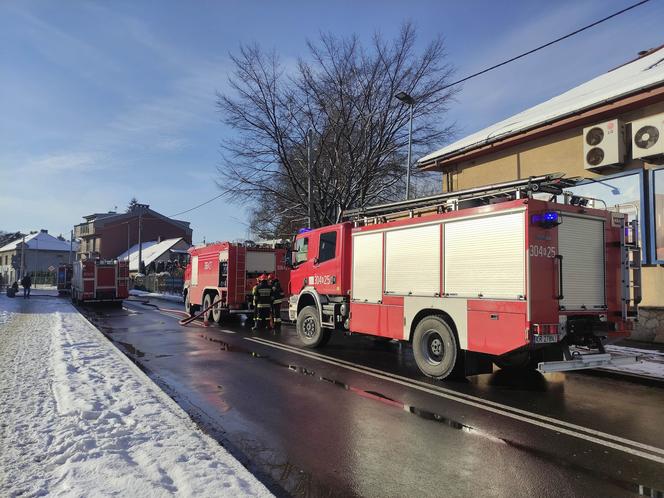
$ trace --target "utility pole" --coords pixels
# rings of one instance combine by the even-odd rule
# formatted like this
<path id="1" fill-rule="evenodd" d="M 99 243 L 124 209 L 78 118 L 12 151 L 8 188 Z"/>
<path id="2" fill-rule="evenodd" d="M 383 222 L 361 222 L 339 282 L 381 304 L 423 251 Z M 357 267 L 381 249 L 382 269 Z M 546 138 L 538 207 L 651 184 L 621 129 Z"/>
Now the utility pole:
<path id="1" fill-rule="evenodd" d="M 310 127 L 307 132 L 307 193 L 308 215 L 308 228 L 312 228 L 312 192 L 311 188 L 312 166 L 312 145 L 313 129 Z"/>
<path id="2" fill-rule="evenodd" d="M 73 230 L 70 230 L 70 246 L 68 263 L 71 265 L 72 264 L 73 248 Z"/>
<path id="3" fill-rule="evenodd" d="M 138 272 L 142 274 L 142 213 L 140 213 L 138 219 Z"/>
<path id="4" fill-rule="evenodd" d="M 394 97 L 405 104 L 409 106 L 409 124 L 408 149 L 406 179 L 406 194 L 405 199 L 408 200 L 410 191 L 410 176 L 411 164 L 412 142 L 413 111 L 416 100 L 406 92 L 402 91 L 397 93 Z"/>
<path id="5" fill-rule="evenodd" d="M 25 237 L 24 235 L 22 239 L 21 250 L 21 262 L 20 266 L 19 279 L 22 279 L 24 275 L 25 257 Z"/>

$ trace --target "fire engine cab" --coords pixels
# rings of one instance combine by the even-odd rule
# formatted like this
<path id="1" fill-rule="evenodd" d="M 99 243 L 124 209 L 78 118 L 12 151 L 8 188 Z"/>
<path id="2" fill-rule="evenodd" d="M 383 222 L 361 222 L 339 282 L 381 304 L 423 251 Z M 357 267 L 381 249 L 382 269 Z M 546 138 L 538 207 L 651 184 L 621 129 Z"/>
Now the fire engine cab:
<path id="1" fill-rule="evenodd" d="M 184 285 L 185 310 L 192 316 L 199 310 L 209 310 L 204 313 L 203 319 L 221 322 L 230 314 L 249 313 L 253 308 L 251 292 L 261 274 L 275 274 L 285 286 L 289 278 L 289 268 L 284 264 L 286 249 L 277 247 L 246 245 L 227 242 L 218 242 L 201 246 L 194 247 L 189 250 L 189 262 L 185 270 Z"/>
<path id="2" fill-rule="evenodd" d="M 597 200 L 574 196 L 565 190 L 578 182 L 557 174 L 349 211 L 340 224 L 298 232 L 293 245 L 289 308 L 290 319 L 296 321 L 298 336 L 307 347 L 323 347 L 335 330 L 378 336 L 412 343 L 414 358 L 421 372 L 434 378 L 490 372 L 494 366 L 530 366 L 546 372 L 595 367 L 634 359 L 615 359 L 604 351 L 604 345 L 629 335 L 640 298 L 640 256 L 636 224 L 627 221 L 626 215 L 599 208 Z M 595 351 L 591 354 L 570 353 L 569 345 Z"/>

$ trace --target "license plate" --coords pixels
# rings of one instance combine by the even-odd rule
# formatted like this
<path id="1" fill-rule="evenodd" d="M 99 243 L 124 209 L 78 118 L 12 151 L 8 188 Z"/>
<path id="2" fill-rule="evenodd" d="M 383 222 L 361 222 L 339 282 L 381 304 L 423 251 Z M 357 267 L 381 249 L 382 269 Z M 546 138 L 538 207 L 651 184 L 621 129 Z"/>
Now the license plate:
<path id="1" fill-rule="evenodd" d="M 545 335 L 534 335 L 533 338 L 533 343 L 538 344 L 542 344 L 557 343 L 559 338 L 558 334 L 547 334 Z"/>

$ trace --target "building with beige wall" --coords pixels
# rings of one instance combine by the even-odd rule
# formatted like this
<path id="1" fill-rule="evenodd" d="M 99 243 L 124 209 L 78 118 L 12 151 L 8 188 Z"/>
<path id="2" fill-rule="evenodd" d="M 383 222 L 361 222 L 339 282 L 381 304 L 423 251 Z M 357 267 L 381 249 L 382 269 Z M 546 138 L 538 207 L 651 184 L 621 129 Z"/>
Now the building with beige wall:
<path id="1" fill-rule="evenodd" d="M 641 316 L 633 337 L 638 339 L 664 341 L 664 46 L 639 53 L 638 58 L 547 101 L 449 145 L 418 160 L 418 168 L 443 173 L 443 191 L 451 191 L 562 171 L 568 177 L 581 177 L 579 185 L 570 190 L 581 195 L 596 198 L 611 208 L 638 218 L 641 230 L 643 294 L 640 310 Z"/>

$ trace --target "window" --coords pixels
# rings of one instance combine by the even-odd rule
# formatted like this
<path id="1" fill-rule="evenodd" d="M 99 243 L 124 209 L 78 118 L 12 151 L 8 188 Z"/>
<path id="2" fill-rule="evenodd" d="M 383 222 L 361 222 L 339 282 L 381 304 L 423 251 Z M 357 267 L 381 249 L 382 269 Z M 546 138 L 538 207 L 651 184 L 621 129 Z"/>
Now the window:
<path id="1" fill-rule="evenodd" d="M 336 252 L 337 231 L 328 232 L 321 234 L 320 238 L 319 259 L 319 263 L 321 263 L 335 258 Z"/>
<path id="2" fill-rule="evenodd" d="M 629 222 L 634 219 L 638 220 L 642 238 L 641 242 L 642 254 L 645 260 L 645 247 L 643 235 L 646 233 L 643 215 L 643 175 L 641 171 L 615 176 L 601 177 L 569 189 L 572 193 L 582 196 L 598 199 L 604 202 L 609 210 L 627 213 Z M 603 209 L 604 205 L 600 202 L 595 205 L 599 209 Z"/>
<path id="3" fill-rule="evenodd" d="M 296 240 L 294 251 L 295 253 L 294 264 L 297 265 L 307 261 L 308 257 L 308 238 L 302 238 Z"/>
<path id="4" fill-rule="evenodd" d="M 651 189 L 652 193 L 651 202 L 651 207 L 652 211 L 651 224 L 652 262 L 664 263 L 664 167 L 651 172 Z"/>

